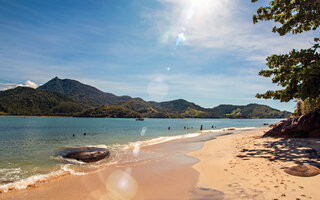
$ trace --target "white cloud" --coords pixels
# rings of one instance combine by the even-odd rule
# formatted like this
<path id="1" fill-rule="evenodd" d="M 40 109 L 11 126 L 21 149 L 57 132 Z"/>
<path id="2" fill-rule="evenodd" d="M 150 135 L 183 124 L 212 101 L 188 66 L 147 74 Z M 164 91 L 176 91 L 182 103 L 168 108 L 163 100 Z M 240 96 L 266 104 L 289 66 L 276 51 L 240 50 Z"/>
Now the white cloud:
<path id="1" fill-rule="evenodd" d="M 22 86 L 33 88 L 34 88 L 34 89 L 38 87 L 39 86 L 35 83 L 29 80 L 28 80 L 24 83 L 26 84 Z"/>
<path id="2" fill-rule="evenodd" d="M 237 52 L 243 56 L 245 60 L 256 62 L 264 62 L 266 57 L 272 54 L 285 53 L 294 48 L 298 49 L 311 47 L 310 42 L 312 42 L 313 35 L 309 33 L 303 35 L 294 35 L 280 36 L 271 32 L 273 24 L 272 22 L 253 24 L 252 17 L 256 9 L 250 1 L 236 0 L 198 0 L 194 1 L 176 0 L 157 0 L 164 5 L 162 10 L 158 10 L 152 17 L 148 15 L 148 20 L 152 21 L 154 32 L 159 35 L 159 42 L 170 47 L 174 46 L 176 38 L 189 38 L 181 45 L 194 48 L 215 49 L 219 49 L 226 52 L 232 51 Z M 192 10 L 192 14 L 190 18 L 190 10 Z M 180 30 L 185 30 L 182 34 Z"/>
<path id="3" fill-rule="evenodd" d="M 34 89 L 38 87 L 39 86 L 35 83 L 29 80 L 27 80 L 24 84 L 10 83 L 0 83 L 0 90 L 6 90 L 21 86 L 22 87 L 27 87 L 34 88 Z"/>

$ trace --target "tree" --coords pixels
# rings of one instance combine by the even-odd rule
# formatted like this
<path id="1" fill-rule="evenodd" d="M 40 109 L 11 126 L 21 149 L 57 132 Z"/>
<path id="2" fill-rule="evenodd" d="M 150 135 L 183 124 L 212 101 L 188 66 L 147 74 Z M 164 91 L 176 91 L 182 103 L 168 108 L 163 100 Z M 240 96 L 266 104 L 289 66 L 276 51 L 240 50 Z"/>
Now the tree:
<path id="1" fill-rule="evenodd" d="M 260 76 L 268 77 L 272 77 L 272 82 L 282 86 L 284 89 L 272 91 L 270 90 L 263 94 L 257 94 L 256 98 L 277 99 L 283 102 L 287 102 L 293 99 L 309 100 L 311 103 L 320 97 L 320 65 L 319 42 L 319 38 L 315 37 L 313 46 L 309 49 L 293 50 L 287 54 L 273 55 L 268 57 L 266 65 L 270 68 L 267 70 L 261 70 L 259 73 Z M 308 31 L 316 31 L 320 25 L 320 0 L 271 0 L 269 6 L 261 7 L 257 10 L 257 15 L 253 15 L 253 23 L 257 23 L 259 21 L 267 21 L 272 20 L 281 26 L 274 26 L 272 31 L 282 36 L 289 33 L 298 34 Z M 253 2 L 257 2 L 259 0 L 250 0 Z"/>

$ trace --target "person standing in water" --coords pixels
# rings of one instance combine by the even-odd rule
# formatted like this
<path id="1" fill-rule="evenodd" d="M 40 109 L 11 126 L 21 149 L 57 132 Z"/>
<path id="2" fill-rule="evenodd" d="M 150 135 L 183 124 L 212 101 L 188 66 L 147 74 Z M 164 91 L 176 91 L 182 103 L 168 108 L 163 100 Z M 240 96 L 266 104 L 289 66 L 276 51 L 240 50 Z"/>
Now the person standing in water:
<path id="1" fill-rule="evenodd" d="M 200 130 L 203 130 L 203 125 L 201 125 L 200 128 Z"/>

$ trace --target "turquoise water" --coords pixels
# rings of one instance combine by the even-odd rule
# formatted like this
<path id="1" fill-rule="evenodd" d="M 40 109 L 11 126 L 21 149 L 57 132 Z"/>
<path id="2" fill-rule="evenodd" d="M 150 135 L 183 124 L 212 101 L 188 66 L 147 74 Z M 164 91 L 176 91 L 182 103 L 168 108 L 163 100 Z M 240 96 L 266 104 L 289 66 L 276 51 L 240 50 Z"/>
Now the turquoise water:
<path id="1" fill-rule="evenodd" d="M 126 147 L 127 143 L 139 141 L 147 141 L 156 138 L 163 137 L 164 140 L 167 137 L 188 134 L 197 132 L 202 124 L 204 130 L 211 130 L 214 125 L 216 130 L 229 127 L 262 127 L 264 122 L 270 124 L 279 121 L 279 119 L 146 119 L 143 121 L 137 121 L 133 119 L 88 118 L 70 118 L 48 117 L 0 117 L 0 186 L 5 184 L 12 183 L 37 175 L 45 174 L 62 169 L 66 164 L 71 165 L 79 165 L 79 163 L 66 163 L 66 161 L 58 158 L 57 152 L 70 147 L 95 146 L 105 146 L 110 149 L 120 149 Z M 75 133 L 75 137 L 71 136 Z M 116 155 L 113 159 L 117 159 Z M 83 133 L 87 134 L 85 137 Z"/>

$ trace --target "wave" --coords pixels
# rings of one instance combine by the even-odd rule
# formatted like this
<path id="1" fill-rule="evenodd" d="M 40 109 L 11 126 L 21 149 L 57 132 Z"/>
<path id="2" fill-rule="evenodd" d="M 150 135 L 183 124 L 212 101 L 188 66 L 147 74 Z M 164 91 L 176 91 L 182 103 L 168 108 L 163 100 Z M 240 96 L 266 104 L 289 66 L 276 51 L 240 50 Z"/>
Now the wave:
<path id="1" fill-rule="evenodd" d="M 68 163 L 76 165 L 82 165 L 86 164 L 86 163 L 79 160 L 67 158 L 65 158 L 60 155 L 55 155 L 57 156 L 51 156 L 50 159 L 58 161 L 64 163 Z"/>
<path id="2" fill-rule="evenodd" d="M 70 174 L 75 175 L 85 175 L 85 173 L 79 172 L 77 172 L 70 168 L 71 165 L 69 164 L 65 164 L 67 165 L 61 165 L 61 167 L 59 170 L 45 174 L 39 174 L 31 176 L 27 178 L 2 185 L 0 185 L 0 193 L 8 192 L 10 190 L 19 190 L 24 189 L 28 187 L 33 186 L 38 183 L 42 183 L 58 177 L 61 176 Z M 6 169 L 2 169 L 0 170 L 4 170 Z"/>
<path id="3" fill-rule="evenodd" d="M 149 146 L 158 144 L 171 141 L 173 140 L 189 138 L 194 137 L 201 135 L 201 133 L 191 133 L 187 134 L 172 136 L 164 136 L 151 139 L 142 141 L 131 142 L 123 147 L 125 148 L 123 149 L 130 149 L 134 147 L 138 144 L 141 146 Z"/>
<path id="4" fill-rule="evenodd" d="M 21 169 L 19 168 L 7 168 L 3 169 L 0 169 L 0 183 L 13 182 L 19 180 L 20 178 Z"/>

